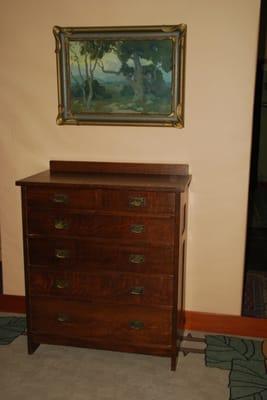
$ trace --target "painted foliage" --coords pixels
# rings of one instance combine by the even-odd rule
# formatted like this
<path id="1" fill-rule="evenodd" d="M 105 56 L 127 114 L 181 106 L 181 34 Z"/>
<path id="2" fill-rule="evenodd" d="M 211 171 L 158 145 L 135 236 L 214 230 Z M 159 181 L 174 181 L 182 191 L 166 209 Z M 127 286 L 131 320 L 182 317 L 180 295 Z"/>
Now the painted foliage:
<path id="1" fill-rule="evenodd" d="M 122 113 L 157 114 L 167 115 L 171 112 L 172 106 L 171 102 L 172 96 L 173 64 L 173 42 L 169 39 L 155 40 L 151 39 L 141 40 L 98 40 L 71 40 L 69 44 L 70 104 L 73 113 Z"/>

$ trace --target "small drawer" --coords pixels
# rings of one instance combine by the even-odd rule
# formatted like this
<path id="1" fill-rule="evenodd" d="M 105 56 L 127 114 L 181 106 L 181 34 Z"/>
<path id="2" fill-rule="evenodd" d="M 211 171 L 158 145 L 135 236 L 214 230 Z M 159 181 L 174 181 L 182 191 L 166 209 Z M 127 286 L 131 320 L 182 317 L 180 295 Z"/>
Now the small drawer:
<path id="1" fill-rule="evenodd" d="M 50 208 L 63 209 L 67 208 L 80 209 L 86 209 L 90 210 L 98 208 L 99 200 L 99 191 L 92 189 L 70 189 L 58 186 L 60 187 L 46 188 L 41 188 L 29 187 L 27 190 L 27 202 L 28 206 L 42 208 Z"/>
<path id="2" fill-rule="evenodd" d="M 59 270 L 65 268 L 76 270 L 92 271 L 96 270 L 99 271 L 104 270 L 145 273 L 156 273 L 173 275 L 173 247 L 158 247 L 154 246 L 150 247 L 123 246 L 109 245 L 106 243 L 95 243 L 89 240 L 56 239 L 56 240 L 40 238 L 28 238 L 29 252 L 29 262 L 30 266 L 42 266 L 48 268 L 50 267 Z"/>
<path id="3" fill-rule="evenodd" d="M 102 206 L 104 210 L 109 210 L 125 212 L 140 213 L 163 214 L 174 214 L 175 210 L 175 194 L 173 193 L 142 191 L 136 191 L 104 190 L 102 193 Z"/>
<path id="4" fill-rule="evenodd" d="M 53 298 L 37 298 L 31 297 L 31 327 L 33 333 L 52 335 L 80 339 L 96 339 L 105 343 L 129 344 L 138 346 L 153 345 L 171 345 L 171 331 L 172 311 L 155 307 L 148 307 L 100 304 L 94 305 L 86 302 L 76 301 L 69 301 Z"/>
<path id="5" fill-rule="evenodd" d="M 29 290 L 31 295 L 58 296 L 63 296 L 78 300 L 80 299 L 96 303 L 136 304 L 145 305 L 160 305 L 171 306 L 172 302 L 173 284 L 173 278 L 164 276 L 152 276 L 148 277 L 141 274 L 108 273 L 65 272 L 45 271 L 38 269 L 34 269 L 29 272 L 29 277 L 30 281 Z"/>
<path id="6" fill-rule="evenodd" d="M 60 236 L 77 236 L 98 238 L 113 240 L 128 241 L 134 243 L 172 244 L 174 237 L 174 219 L 170 218 L 159 218 L 133 217 L 114 216 L 92 215 L 71 214 L 54 212 L 47 210 L 39 210 L 31 208 L 28 214 L 28 230 L 29 234 L 42 234 Z"/>

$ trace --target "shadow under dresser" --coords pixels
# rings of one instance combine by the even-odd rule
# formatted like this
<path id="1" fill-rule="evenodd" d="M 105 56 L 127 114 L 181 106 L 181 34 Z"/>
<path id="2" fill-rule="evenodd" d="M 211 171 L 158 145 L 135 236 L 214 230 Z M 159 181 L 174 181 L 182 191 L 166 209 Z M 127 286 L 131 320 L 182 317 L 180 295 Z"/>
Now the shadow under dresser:
<path id="1" fill-rule="evenodd" d="M 17 182 L 21 186 L 27 314 L 28 350 L 31 355 L 41 343 L 77 346 L 158 355 L 171 357 L 171 369 L 175 371 L 179 344 L 178 326 L 183 328 L 184 279 L 188 200 L 188 188 L 191 178 L 188 174 L 188 164 L 146 164 L 69 161 L 50 161 L 50 169 Z"/>

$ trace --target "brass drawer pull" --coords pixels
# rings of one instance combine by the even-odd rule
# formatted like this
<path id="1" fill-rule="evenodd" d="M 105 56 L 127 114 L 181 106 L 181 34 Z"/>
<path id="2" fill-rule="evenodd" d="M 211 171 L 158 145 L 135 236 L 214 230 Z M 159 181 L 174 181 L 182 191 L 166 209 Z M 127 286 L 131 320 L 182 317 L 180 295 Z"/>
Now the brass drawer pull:
<path id="1" fill-rule="evenodd" d="M 132 197 L 130 198 L 129 199 L 129 207 L 145 207 L 146 203 L 146 199 L 143 197 Z"/>
<path id="2" fill-rule="evenodd" d="M 62 219 L 57 219 L 54 221 L 54 225 L 55 229 L 60 230 L 62 230 L 67 229 L 69 225 L 67 221 Z"/>
<path id="3" fill-rule="evenodd" d="M 66 249 L 55 249 L 55 257 L 58 259 L 65 259 L 70 258 L 70 251 Z"/>
<path id="4" fill-rule="evenodd" d="M 144 323 L 142 321 L 136 320 L 131 321 L 129 323 L 129 327 L 132 329 L 139 330 L 144 328 Z"/>
<path id="5" fill-rule="evenodd" d="M 135 224 L 131 225 L 130 229 L 132 233 L 139 234 L 144 232 L 144 225 L 140 224 Z"/>
<path id="6" fill-rule="evenodd" d="M 140 286 L 135 286 L 137 287 L 132 287 L 130 290 L 130 294 L 133 295 L 143 295 L 144 293 L 144 287 Z"/>
<path id="7" fill-rule="evenodd" d="M 130 254 L 129 257 L 129 261 L 130 263 L 139 264 L 144 263 L 145 259 L 145 256 L 142 254 Z"/>
<path id="8" fill-rule="evenodd" d="M 67 204 L 69 200 L 68 196 L 64 194 L 60 194 L 56 193 L 53 198 L 53 202 L 59 204 Z"/>
<path id="9" fill-rule="evenodd" d="M 57 321 L 63 323 L 63 322 L 67 322 L 70 321 L 70 317 L 66 314 L 62 313 L 59 313 L 57 316 Z"/>
<path id="10" fill-rule="evenodd" d="M 68 287 L 69 285 L 68 281 L 66 281 L 62 279 L 56 279 L 55 282 L 54 286 L 56 287 L 54 288 L 60 289 L 64 289 Z"/>

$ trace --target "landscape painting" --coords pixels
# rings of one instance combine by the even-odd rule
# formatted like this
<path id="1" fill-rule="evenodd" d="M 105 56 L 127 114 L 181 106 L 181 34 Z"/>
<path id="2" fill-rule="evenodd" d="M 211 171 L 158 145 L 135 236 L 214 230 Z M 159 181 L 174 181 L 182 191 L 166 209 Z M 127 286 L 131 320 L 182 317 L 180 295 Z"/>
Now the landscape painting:
<path id="1" fill-rule="evenodd" d="M 120 28 L 91 28 L 64 28 L 54 27 L 56 42 L 59 105 L 58 124 L 115 124 L 183 126 L 183 112 L 184 86 L 183 82 L 185 51 L 185 39 L 186 25 L 168 27 L 136 27 L 124 29 Z"/>
<path id="2" fill-rule="evenodd" d="M 171 40 L 123 40 L 117 41 L 103 40 L 69 41 L 70 77 L 70 88 L 71 108 L 73 113 L 81 112 L 96 113 L 138 113 L 147 114 L 152 113 L 168 115 L 171 111 L 173 51 Z"/>

